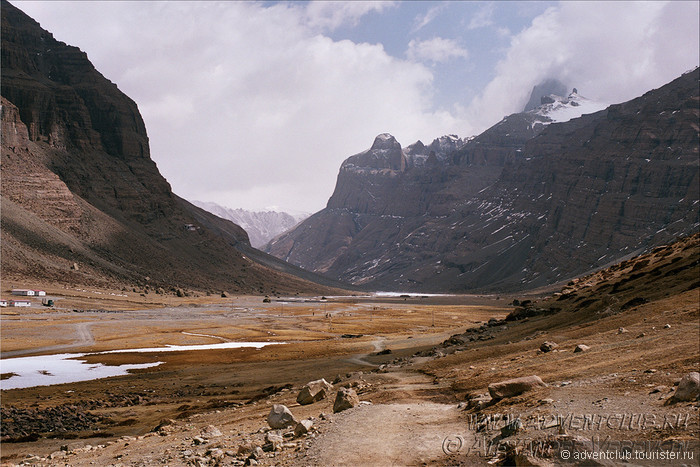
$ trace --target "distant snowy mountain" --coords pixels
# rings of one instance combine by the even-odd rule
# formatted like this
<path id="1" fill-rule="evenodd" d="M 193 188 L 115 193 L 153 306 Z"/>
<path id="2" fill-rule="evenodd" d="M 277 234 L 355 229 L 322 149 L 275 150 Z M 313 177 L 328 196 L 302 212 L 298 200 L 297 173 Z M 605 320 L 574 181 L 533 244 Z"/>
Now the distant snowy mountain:
<path id="1" fill-rule="evenodd" d="M 541 105 L 534 109 L 527 112 L 544 118 L 539 120 L 542 124 L 557 123 L 565 122 L 581 116 L 585 114 L 591 114 L 607 108 L 608 104 L 591 100 L 579 95 L 577 89 L 573 87 L 573 90 L 566 98 L 555 94 L 546 95 L 541 97 Z"/>
<path id="2" fill-rule="evenodd" d="M 235 209 L 227 208 L 211 202 L 193 201 L 192 203 L 201 208 L 224 219 L 230 220 L 241 227 L 248 233 L 251 245 L 256 248 L 259 248 L 278 235 L 290 229 L 308 217 L 308 213 L 289 214 L 285 212 L 267 211 L 254 212 L 242 209 Z"/>

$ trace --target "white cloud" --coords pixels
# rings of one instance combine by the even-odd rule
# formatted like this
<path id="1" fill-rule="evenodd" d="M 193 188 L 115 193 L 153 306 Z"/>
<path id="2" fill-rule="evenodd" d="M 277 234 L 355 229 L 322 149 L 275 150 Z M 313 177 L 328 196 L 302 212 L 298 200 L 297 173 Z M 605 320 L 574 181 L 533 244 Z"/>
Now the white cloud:
<path id="1" fill-rule="evenodd" d="M 305 14 L 307 24 L 312 27 L 331 31 L 345 24 L 356 25 L 360 18 L 370 12 L 380 12 L 386 9 L 396 6 L 396 2 L 390 1 L 325 1 L 312 1 L 307 4 Z"/>
<path id="2" fill-rule="evenodd" d="M 493 19 L 494 7 L 493 3 L 489 2 L 482 5 L 474 16 L 472 16 L 468 25 L 466 29 L 471 30 L 486 27 L 493 25 L 494 23 Z"/>
<path id="3" fill-rule="evenodd" d="M 459 45 L 455 40 L 436 37 L 435 38 L 423 41 L 414 39 L 409 42 L 406 56 L 413 61 L 423 61 L 439 63 L 440 62 L 445 62 L 453 58 L 468 58 L 468 51 Z"/>
<path id="4" fill-rule="evenodd" d="M 425 13 L 417 16 L 414 20 L 412 31 L 414 33 L 418 31 L 432 22 L 445 8 L 447 5 L 447 3 L 442 3 L 432 7 Z"/>
<path id="5" fill-rule="evenodd" d="M 318 26 L 331 27 L 377 7 L 374 3 L 355 6 L 355 2 L 342 2 L 341 13 L 328 12 L 336 2 L 303 8 L 292 2 L 269 7 L 247 2 L 80 2 L 61 4 L 41 3 L 37 17 L 57 38 L 85 49 L 97 68 L 139 104 L 149 135 L 152 157 L 179 196 L 257 210 L 273 204 L 288 210 L 316 211 L 324 206 L 332 192 L 341 162 L 350 155 L 368 148 L 377 134 L 390 131 L 404 146 L 420 138 L 429 140 L 447 132 L 463 133 L 464 124 L 448 113 L 431 111 L 432 72 L 424 65 L 390 57 L 381 46 L 333 40 L 318 33 Z M 316 18 L 331 18 L 308 24 L 310 8 L 316 8 Z M 51 18 L 61 18 L 54 29 Z"/>
<path id="6" fill-rule="evenodd" d="M 582 95 L 604 102 L 613 103 L 626 101 L 667 83 L 698 64 L 699 49 L 698 24 L 699 2 L 563 2 L 534 19 L 531 26 L 513 37 L 505 58 L 497 64 L 495 77 L 467 109 L 467 117 L 483 130 L 508 114 L 522 110 L 534 85 L 551 76 L 578 88 Z"/>

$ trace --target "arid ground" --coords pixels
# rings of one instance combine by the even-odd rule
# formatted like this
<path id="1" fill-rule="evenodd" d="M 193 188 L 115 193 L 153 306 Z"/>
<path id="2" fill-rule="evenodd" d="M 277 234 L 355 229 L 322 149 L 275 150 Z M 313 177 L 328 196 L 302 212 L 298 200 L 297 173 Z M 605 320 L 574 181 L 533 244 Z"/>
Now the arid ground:
<path id="1" fill-rule="evenodd" d="M 666 278 L 676 277 L 668 271 L 697 271 L 696 259 L 678 248 L 570 283 L 561 294 L 542 290 L 542 296 L 501 296 L 305 297 L 283 298 L 202 296 L 182 298 L 118 291 L 47 288 L 48 295 L 56 298 L 56 307 L 4 308 L 2 315 L 2 357 L 240 341 L 279 342 L 259 349 L 202 350 L 175 352 L 95 354 L 89 360 L 106 364 L 164 362 L 159 366 L 100 380 L 2 391 L 2 460 L 4 464 L 69 465 L 348 465 L 476 465 L 536 462 L 540 465 L 617 465 L 622 459 L 634 465 L 698 465 L 698 401 L 674 402 L 671 398 L 679 379 L 700 366 L 698 288 L 666 281 L 663 290 L 640 289 L 628 273 L 633 270 Z M 493 382 L 537 374 L 548 386 L 490 403 L 486 387 Z M 289 430 L 270 430 L 265 420 L 273 404 L 286 404 L 298 420 L 310 419 L 315 423 L 309 433 L 295 437 Z M 322 378 L 334 383 L 334 392 L 324 400 L 302 407 L 295 400 L 304 383 Z M 335 390 L 344 385 L 356 389 L 362 405 L 333 414 Z M 264 446 L 269 432 L 282 435 L 285 442 L 251 460 L 247 447 Z M 609 452 L 607 459 L 561 458 L 565 447 L 573 454 Z M 515 435 L 500 431 L 517 417 L 522 425 Z M 539 349 L 545 340 L 559 345 L 548 353 Z M 614 285 L 616 280 L 631 287 L 626 293 Z M 589 351 L 574 353 L 577 344 L 589 345 Z M 603 296 L 599 289 L 612 285 L 613 291 Z M 12 284 L 37 288 L 41 284 Z"/>

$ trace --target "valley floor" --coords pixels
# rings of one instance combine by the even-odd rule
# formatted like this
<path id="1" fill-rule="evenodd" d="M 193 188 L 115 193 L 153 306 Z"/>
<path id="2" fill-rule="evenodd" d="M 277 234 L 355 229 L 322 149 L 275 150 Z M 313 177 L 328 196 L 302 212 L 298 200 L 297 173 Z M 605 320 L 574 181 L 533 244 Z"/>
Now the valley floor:
<path id="1" fill-rule="evenodd" d="M 261 465 L 485 465 L 489 462 L 544 465 L 583 464 L 582 458 L 563 459 L 565 447 L 572 456 L 599 456 L 585 465 L 698 465 L 699 402 L 669 402 L 676 382 L 689 371 L 698 371 L 700 361 L 698 288 L 591 320 L 576 320 L 567 311 L 505 322 L 513 297 L 484 296 L 364 298 L 357 297 L 276 299 L 264 304 L 261 297 L 153 298 L 106 291 L 47 290 L 57 298 L 57 308 L 2 309 L 2 359 L 16 356 L 239 341 L 280 342 L 260 349 L 205 350 L 177 352 L 98 354 L 90 357 L 92 363 L 112 364 L 162 362 L 159 366 L 108 379 L 2 391 L 2 465 L 236 465 L 253 463 L 245 446 L 263 446 L 268 432 L 279 433 L 285 441 L 275 450 L 262 453 L 254 462 Z M 327 399 L 301 407 L 295 399 L 304 383 L 321 378 L 356 389 L 362 404 L 334 415 L 335 390 Z M 489 383 L 526 375 L 539 375 L 549 386 L 486 405 Z M 286 404 L 298 419 L 313 419 L 310 433 L 297 437 L 267 427 L 266 418 L 273 404 Z M 516 433 L 505 437 L 500 430 L 517 417 L 524 426 Z M 544 341 L 555 341 L 559 346 L 547 354 L 538 349 Z M 577 344 L 590 345 L 588 352 L 573 353 Z M 640 455 L 644 458 L 629 460 L 619 456 Z M 670 462 L 657 456 L 680 456 Z"/>

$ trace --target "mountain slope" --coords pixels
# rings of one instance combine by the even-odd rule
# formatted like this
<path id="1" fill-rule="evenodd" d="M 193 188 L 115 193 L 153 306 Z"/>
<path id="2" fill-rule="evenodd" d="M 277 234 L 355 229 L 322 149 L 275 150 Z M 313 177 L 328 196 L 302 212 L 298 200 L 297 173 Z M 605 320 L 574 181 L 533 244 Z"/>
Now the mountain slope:
<path id="1" fill-rule="evenodd" d="M 150 157 L 145 126 L 135 103 L 95 69 L 82 51 L 58 41 L 20 10 L 2 0 L 2 273 L 5 280 L 53 280 L 61 282 L 110 286 L 144 285 L 262 293 L 318 291 L 327 289 L 293 276 L 295 268 L 272 270 L 253 261 L 238 250 L 249 248 L 248 235 L 239 227 L 203 211 L 174 195 Z"/>
<path id="2" fill-rule="evenodd" d="M 446 161 L 421 168 L 404 167 L 396 156 L 394 165 L 366 156 L 353 156 L 342 164 L 335 191 L 326 208 L 268 246 L 269 252 L 308 269 L 374 289 L 433 291 L 513 290 L 544 285 L 581 274 L 649 247 L 698 229 L 698 69 L 637 99 L 562 123 L 553 123 L 571 111 L 585 107 L 577 94 L 545 103 L 545 107 L 510 116 L 456 150 Z"/>

